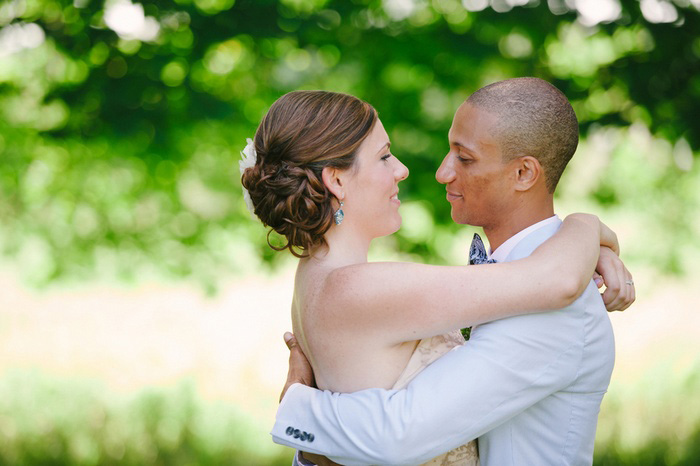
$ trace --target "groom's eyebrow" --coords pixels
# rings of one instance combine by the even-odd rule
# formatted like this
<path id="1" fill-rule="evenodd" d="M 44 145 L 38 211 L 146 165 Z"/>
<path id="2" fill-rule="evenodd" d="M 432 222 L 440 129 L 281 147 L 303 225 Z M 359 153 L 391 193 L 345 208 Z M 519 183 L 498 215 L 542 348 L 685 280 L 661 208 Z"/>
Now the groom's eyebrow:
<path id="1" fill-rule="evenodd" d="M 473 155 L 475 154 L 474 150 L 470 148 L 459 142 L 455 142 L 457 141 L 451 143 L 456 147 L 464 150 L 468 152 Z"/>
<path id="2" fill-rule="evenodd" d="M 452 145 L 454 145 L 456 147 L 460 148 L 464 148 L 466 147 L 462 144 L 458 142 L 454 141 L 453 140 Z"/>

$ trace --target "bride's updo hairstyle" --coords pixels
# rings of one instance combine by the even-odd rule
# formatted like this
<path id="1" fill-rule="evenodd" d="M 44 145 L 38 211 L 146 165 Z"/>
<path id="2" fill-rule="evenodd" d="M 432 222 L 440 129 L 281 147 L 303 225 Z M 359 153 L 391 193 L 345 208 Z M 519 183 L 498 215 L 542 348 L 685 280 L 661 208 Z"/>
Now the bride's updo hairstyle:
<path id="1" fill-rule="evenodd" d="M 333 223 L 333 196 L 323 183 L 322 171 L 326 166 L 343 170 L 354 168 L 358 148 L 371 131 L 377 119 L 376 111 L 371 105 L 355 97 L 339 93 L 320 91 L 295 91 L 286 94 L 274 102 L 259 126 L 255 135 L 254 142 L 257 160 L 254 166 L 243 171 L 241 180 L 243 187 L 249 192 L 256 214 L 264 224 L 286 238 L 286 245 L 278 247 L 271 244 L 268 231 L 268 244 L 275 250 L 289 249 L 296 257 L 304 257 L 311 247 L 326 244 L 324 236 Z"/>

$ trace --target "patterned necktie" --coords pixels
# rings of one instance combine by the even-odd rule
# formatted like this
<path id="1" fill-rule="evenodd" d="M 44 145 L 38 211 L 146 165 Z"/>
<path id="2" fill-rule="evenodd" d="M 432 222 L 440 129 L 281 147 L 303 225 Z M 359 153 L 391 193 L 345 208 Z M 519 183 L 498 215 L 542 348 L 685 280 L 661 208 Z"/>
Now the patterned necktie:
<path id="1" fill-rule="evenodd" d="M 493 259 L 489 259 L 484 245 L 482 240 L 479 235 L 475 232 L 469 251 L 469 264 L 479 264 L 494 263 L 497 262 Z"/>

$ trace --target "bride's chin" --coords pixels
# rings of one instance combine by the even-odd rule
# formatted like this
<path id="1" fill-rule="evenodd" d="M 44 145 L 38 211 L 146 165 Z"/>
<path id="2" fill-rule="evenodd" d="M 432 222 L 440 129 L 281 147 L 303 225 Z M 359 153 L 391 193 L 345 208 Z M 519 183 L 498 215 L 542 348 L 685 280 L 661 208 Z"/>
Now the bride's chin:
<path id="1" fill-rule="evenodd" d="M 400 230 L 400 229 L 402 225 L 402 220 L 401 216 L 398 216 L 398 218 L 390 234 L 393 234 Z"/>
<path id="2" fill-rule="evenodd" d="M 400 224 L 394 227 L 390 228 L 389 228 L 374 238 L 376 238 L 385 237 L 390 236 L 396 233 L 400 228 Z"/>
<path id="3" fill-rule="evenodd" d="M 389 222 L 382 226 L 382 228 L 378 234 L 375 229 L 376 238 L 382 237 L 389 236 L 397 232 L 400 228 L 402 224 L 402 219 L 400 215 L 397 215 L 397 217 Z"/>

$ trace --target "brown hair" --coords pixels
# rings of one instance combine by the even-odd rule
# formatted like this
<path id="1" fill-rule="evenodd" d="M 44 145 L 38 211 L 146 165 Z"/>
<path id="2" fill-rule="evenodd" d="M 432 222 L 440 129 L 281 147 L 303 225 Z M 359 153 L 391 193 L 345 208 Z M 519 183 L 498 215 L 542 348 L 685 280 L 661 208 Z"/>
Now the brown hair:
<path id="1" fill-rule="evenodd" d="M 270 243 L 268 231 L 268 244 L 275 250 L 289 249 L 296 257 L 304 257 L 311 246 L 327 244 L 323 236 L 331 226 L 333 219 L 332 195 L 327 189 L 321 177 L 323 168 L 349 169 L 354 166 L 357 150 L 372 129 L 377 119 L 376 111 L 371 105 L 355 97 L 345 94 L 322 91 L 295 91 L 284 95 L 274 102 L 259 126 L 254 139 L 257 160 L 254 166 L 245 170 L 241 179 L 242 184 L 249 192 L 256 214 L 264 224 L 286 238 L 286 245 L 277 248 Z"/>
<path id="2" fill-rule="evenodd" d="M 574 110 L 562 92 L 551 84 L 539 78 L 526 77 L 511 79 L 494 83 L 478 90 L 467 99 L 468 103 L 483 109 L 497 117 L 499 121 L 494 129 L 505 160 L 529 155 L 537 159 L 543 167 L 546 185 L 549 192 L 553 193 L 564 170 L 575 151 L 578 143 L 578 123 Z"/>

